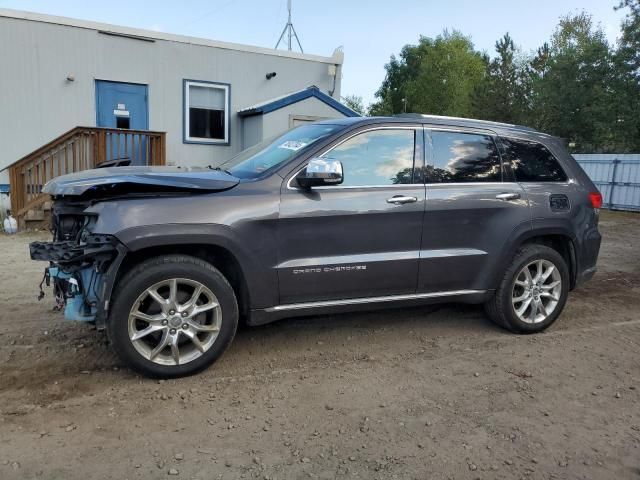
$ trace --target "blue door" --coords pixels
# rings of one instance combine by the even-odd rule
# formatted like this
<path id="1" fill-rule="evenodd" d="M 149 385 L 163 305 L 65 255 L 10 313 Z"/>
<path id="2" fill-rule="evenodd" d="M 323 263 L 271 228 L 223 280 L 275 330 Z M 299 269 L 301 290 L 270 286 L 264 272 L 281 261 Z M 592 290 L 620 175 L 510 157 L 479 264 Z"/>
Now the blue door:
<path id="1" fill-rule="evenodd" d="M 148 158 L 146 140 L 142 135 L 138 135 L 124 130 L 148 130 L 148 106 L 147 85 L 96 80 L 96 122 L 98 127 L 102 127 L 124 129 L 120 133 L 107 136 L 107 145 L 106 161 L 130 159 L 132 165 L 146 165 Z"/>

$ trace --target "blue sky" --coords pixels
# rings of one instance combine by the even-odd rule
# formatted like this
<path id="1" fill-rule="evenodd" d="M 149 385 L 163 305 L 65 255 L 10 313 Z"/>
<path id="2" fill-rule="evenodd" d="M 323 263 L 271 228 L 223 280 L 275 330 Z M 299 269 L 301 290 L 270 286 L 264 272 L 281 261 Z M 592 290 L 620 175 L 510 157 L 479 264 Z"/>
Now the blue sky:
<path id="1" fill-rule="evenodd" d="M 374 94 L 384 77 L 384 64 L 407 43 L 416 43 L 419 35 L 435 36 L 445 28 L 457 29 L 472 37 L 476 47 L 492 54 L 495 41 L 507 31 L 525 51 L 534 50 L 549 38 L 561 15 L 585 10 L 593 15 L 595 22 L 600 24 L 610 40 L 615 41 L 623 13 L 612 10 L 618 0 L 446 0 L 293 0 L 293 22 L 306 52 L 329 56 L 336 47 L 343 46 L 345 54 L 342 93 L 361 95 L 367 104 L 374 100 Z M 267 47 L 274 46 L 286 22 L 286 0 L 97 0 L 0 0 L 0 7 L 39 12 L 174 33 Z"/>

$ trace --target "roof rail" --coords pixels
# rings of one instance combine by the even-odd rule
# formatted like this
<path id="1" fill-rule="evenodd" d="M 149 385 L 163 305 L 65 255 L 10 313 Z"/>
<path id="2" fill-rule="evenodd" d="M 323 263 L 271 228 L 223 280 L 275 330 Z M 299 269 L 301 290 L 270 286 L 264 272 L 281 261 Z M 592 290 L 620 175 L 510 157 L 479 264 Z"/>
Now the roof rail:
<path id="1" fill-rule="evenodd" d="M 409 118 L 431 120 L 449 120 L 472 123 L 483 125 L 491 125 L 507 129 L 522 130 L 539 133 L 533 128 L 521 125 L 511 124 L 507 123 L 484 120 L 468 118 L 448 116 L 431 115 L 415 113 L 402 113 L 393 115 L 394 117 Z"/>

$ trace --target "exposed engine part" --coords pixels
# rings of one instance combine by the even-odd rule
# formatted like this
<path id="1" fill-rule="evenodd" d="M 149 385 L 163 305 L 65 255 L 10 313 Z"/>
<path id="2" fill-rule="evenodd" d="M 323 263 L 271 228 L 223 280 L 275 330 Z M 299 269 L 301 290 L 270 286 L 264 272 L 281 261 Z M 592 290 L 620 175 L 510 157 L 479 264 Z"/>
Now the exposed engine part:
<path id="1" fill-rule="evenodd" d="M 45 275 L 53 279 L 56 298 L 56 303 L 55 310 L 61 310 L 63 307 L 66 320 L 81 321 L 95 321 L 99 299 L 98 294 L 98 289 L 102 282 L 102 274 L 91 268 L 85 268 L 72 273 L 66 272 L 57 267 L 52 266 L 45 269 Z"/>
<path id="2" fill-rule="evenodd" d="M 68 221 L 69 233 L 77 235 L 83 239 L 48 242 L 31 242 L 30 247 L 31 259 L 48 261 L 51 265 L 46 268 L 43 278 L 39 286 L 40 290 L 38 300 L 44 297 L 42 286 L 44 282 L 48 287 L 52 281 L 56 303 L 54 310 L 64 310 L 66 319 L 77 321 L 95 321 L 99 309 L 100 295 L 103 285 L 103 278 L 113 260 L 119 254 L 117 241 L 113 236 L 91 234 L 77 229 L 78 223 Z M 59 222 L 57 228 L 61 228 Z"/>
<path id="3" fill-rule="evenodd" d="M 79 242 L 83 233 L 95 218 L 94 216 L 87 215 L 83 213 L 90 202 L 63 202 L 55 201 L 52 210 L 52 216 L 51 229 L 53 233 L 53 241 L 72 241 Z"/>
<path id="4" fill-rule="evenodd" d="M 50 286 L 50 275 L 48 269 L 45 269 L 45 271 L 42 279 L 39 285 L 39 293 L 36 300 L 40 301 L 44 298 L 45 294 L 45 293 L 42 287 L 45 282 L 47 287 Z"/>

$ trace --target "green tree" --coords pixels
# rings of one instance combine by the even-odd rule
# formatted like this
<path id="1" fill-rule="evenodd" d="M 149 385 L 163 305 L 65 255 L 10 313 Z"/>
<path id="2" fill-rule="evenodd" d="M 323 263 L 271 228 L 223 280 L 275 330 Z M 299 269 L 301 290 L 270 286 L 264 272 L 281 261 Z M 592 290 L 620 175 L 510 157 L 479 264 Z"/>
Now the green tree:
<path id="1" fill-rule="evenodd" d="M 508 33 L 496 42 L 496 57 L 492 58 L 475 50 L 470 38 L 457 31 L 444 33 L 434 38 L 420 37 L 418 45 L 407 45 L 385 65 L 386 76 L 376 95 L 377 101 L 370 106 L 369 114 L 384 115 L 411 112 L 479 118 L 529 125 L 567 140 L 575 151 L 590 152 L 617 152 L 640 151 L 640 0 L 618 0 L 618 8 L 626 11 L 618 44 L 614 47 L 608 43 L 602 29 L 594 24 L 591 16 L 585 12 L 562 17 L 551 38 L 529 56 L 521 54 Z"/>
<path id="2" fill-rule="evenodd" d="M 616 73 L 612 87 L 617 101 L 612 105 L 616 110 L 616 122 L 614 126 L 614 133 L 620 151 L 640 152 L 640 0 L 623 0 L 616 9 L 628 9 L 627 14 L 622 23 L 621 35 L 614 57 L 614 66 Z"/>
<path id="3" fill-rule="evenodd" d="M 627 14 L 622 24 L 622 33 L 617 54 L 619 55 L 621 60 L 625 62 L 627 67 L 637 79 L 640 77 L 640 0 L 621 0 L 620 4 L 615 9 L 628 9 Z"/>
<path id="4" fill-rule="evenodd" d="M 415 112 L 440 115 L 465 116 L 472 116 L 472 95 L 477 85 L 482 79 L 485 69 L 485 65 L 482 54 L 474 50 L 473 44 L 469 38 L 456 31 L 450 33 L 446 30 L 435 38 L 420 37 L 418 45 L 407 45 L 401 50 L 399 58 L 392 56 L 390 62 L 385 66 L 386 76 L 380 88 L 376 93 L 377 100 L 370 109 L 371 115 L 386 115 L 407 112 Z"/>
<path id="5" fill-rule="evenodd" d="M 545 117 L 545 103 L 540 90 L 537 86 L 543 81 L 549 70 L 551 54 L 551 48 L 546 41 L 540 48 L 538 48 L 536 54 L 531 58 L 527 67 L 527 83 L 530 109 L 527 125 L 540 126 L 548 123 Z"/>
<path id="6" fill-rule="evenodd" d="M 615 149 L 616 143 L 611 127 L 616 121 L 615 108 L 610 107 L 615 97 L 611 87 L 615 74 L 612 65 L 612 54 L 604 34 L 600 28 L 594 27 L 591 16 L 583 12 L 576 15 L 563 17 L 552 37 L 549 47 L 541 49 L 530 63 L 532 90 L 531 94 L 533 114 L 532 123 L 541 130 L 565 138 L 580 151 L 609 151 Z"/>
<path id="7" fill-rule="evenodd" d="M 535 76 L 543 77 L 548 70 L 549 65 L 549 61 L 551 54 L 549 45 L 546 41 L 537 51 L 535 56 L 530 60 L 528 67 L 529 73 Z"/>
<path id="8" fill-rule="evenodd" d="M 363 102 L 363 98 L 361 96 L 353 95 L 347 95 L 341 98 L 342 103 L 362 116 L 366 116 L 366 109 Z"/>
<path id="9" fill-rule="evenodd" d="M 485 56 L 486 71 L 482 80 L 475 89 L 473 98 L 474 114 L 477 118 L 512 123 L 526 123 L 528 119 L 528 92 L 529 86 L 526 67 L 526 63 L 520 59 L 512 38 L 507 33 L 494 45 L 499 56 L 492 60 Z"/>

